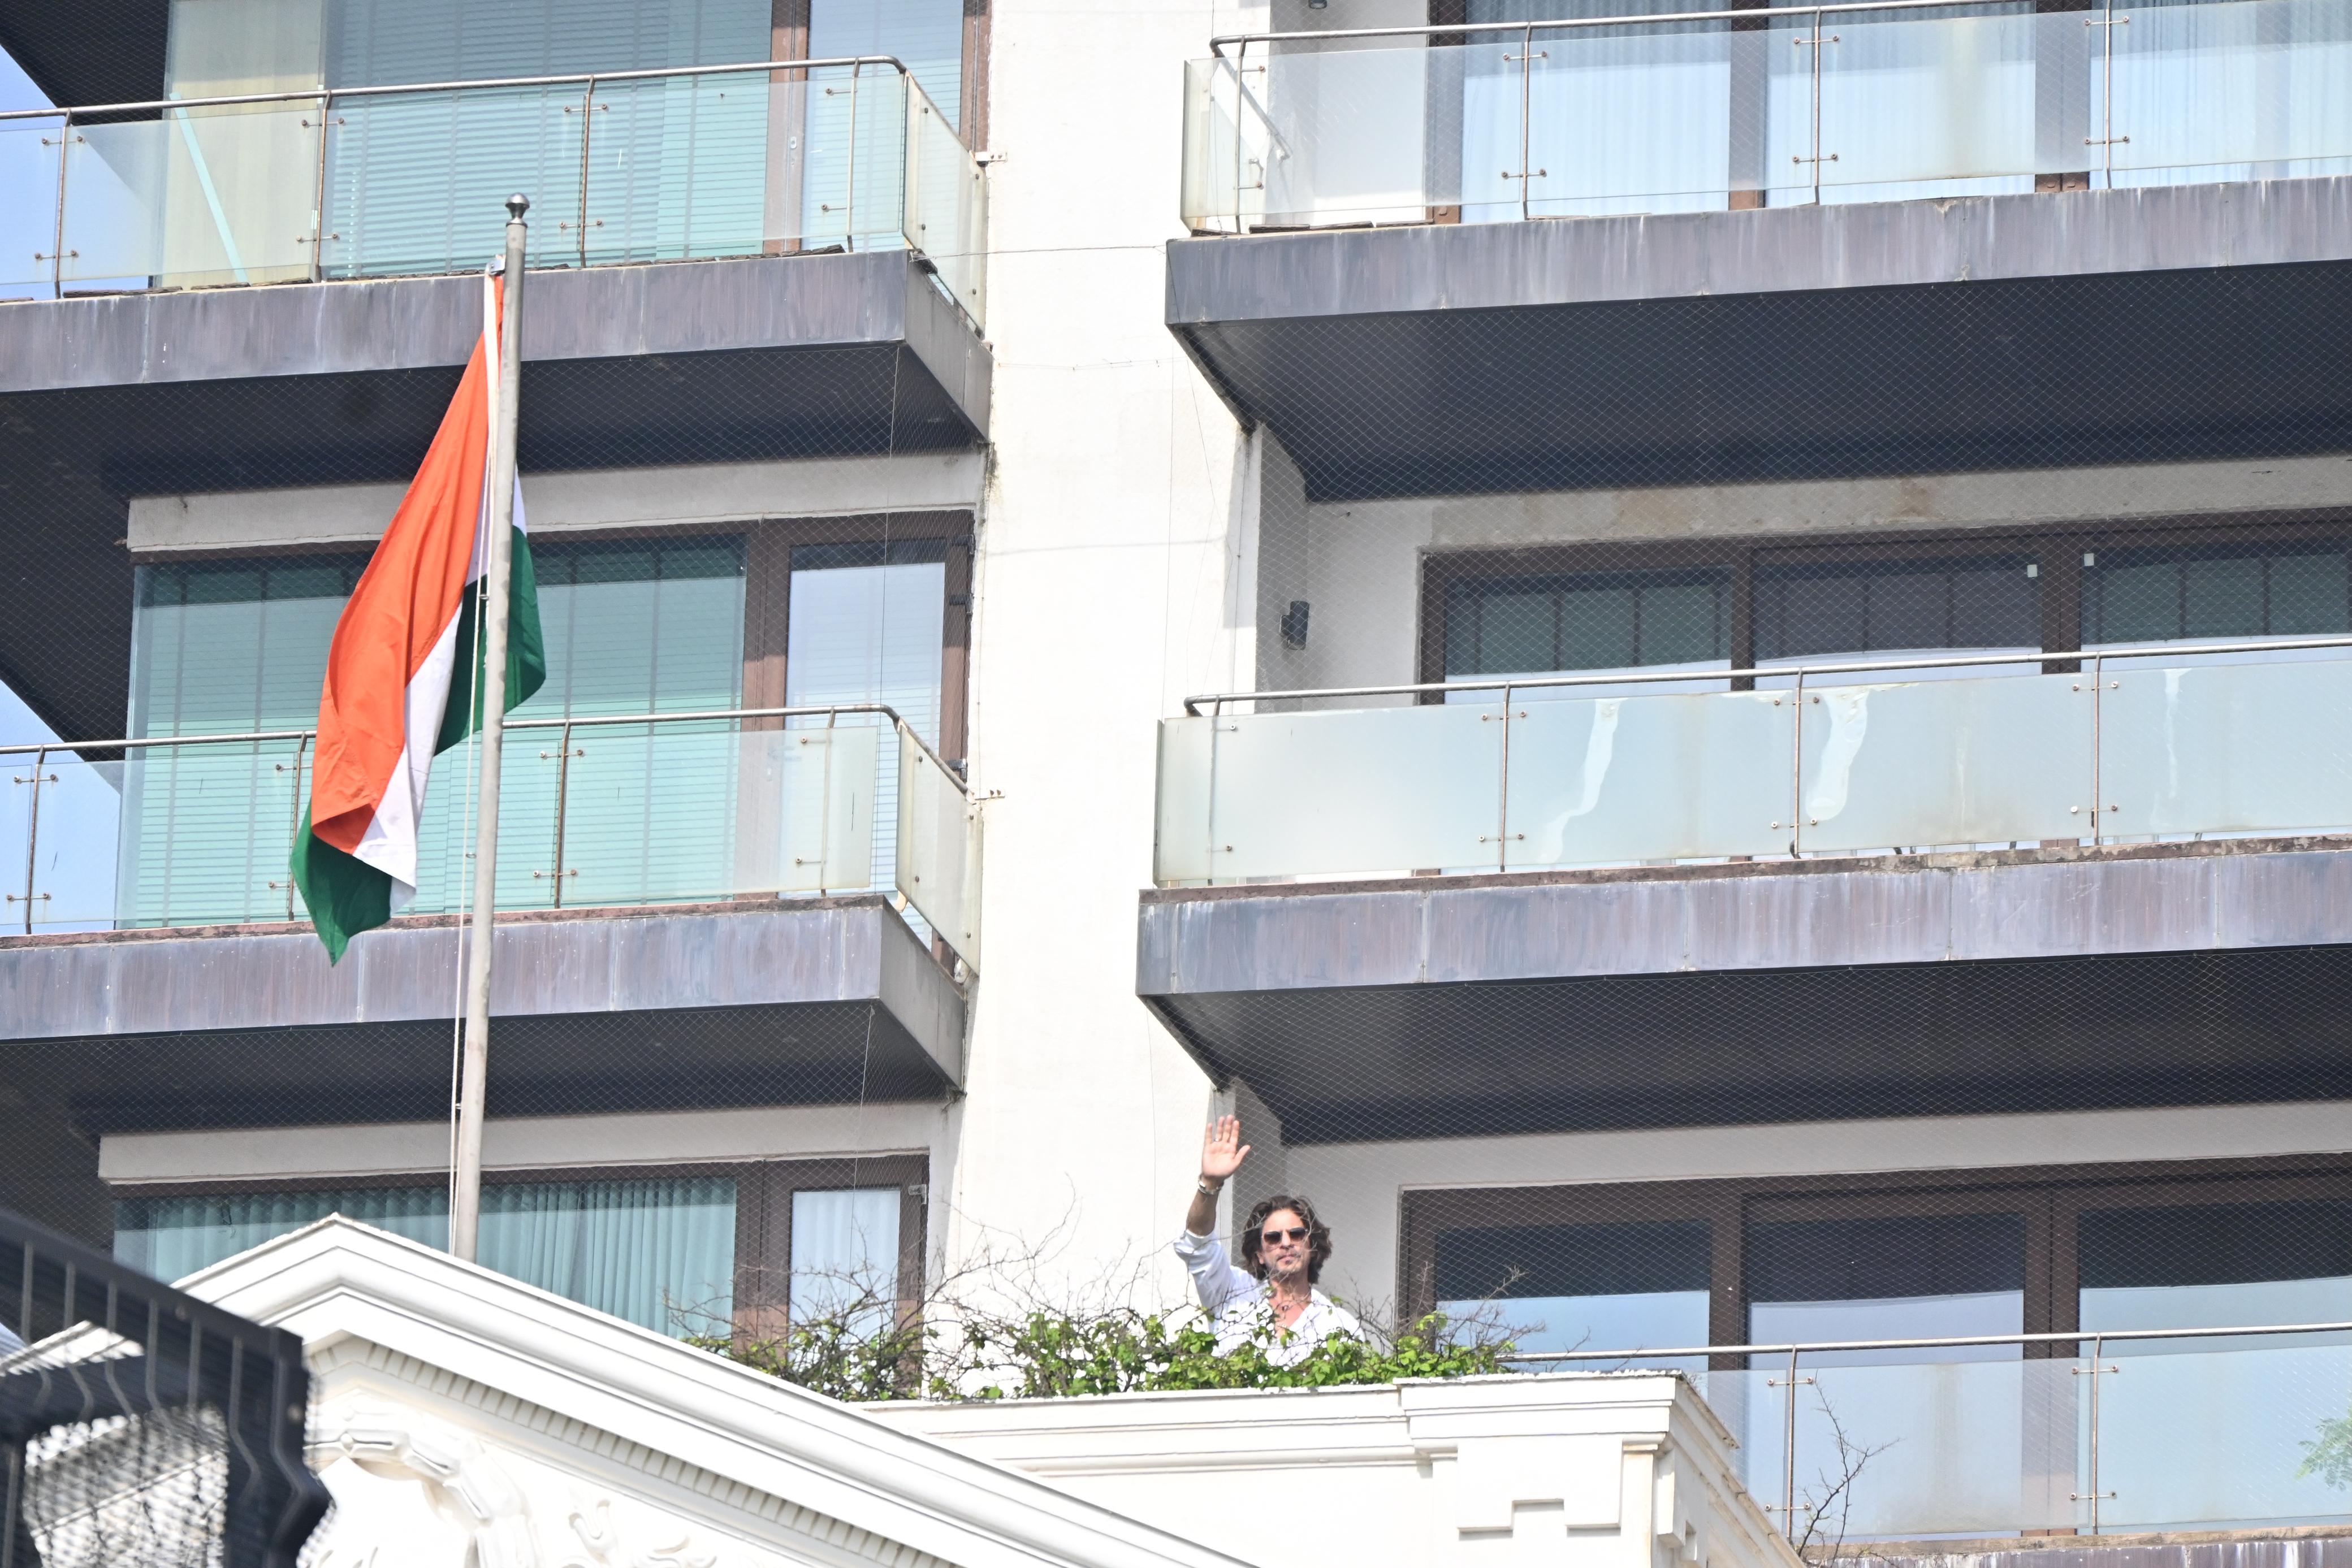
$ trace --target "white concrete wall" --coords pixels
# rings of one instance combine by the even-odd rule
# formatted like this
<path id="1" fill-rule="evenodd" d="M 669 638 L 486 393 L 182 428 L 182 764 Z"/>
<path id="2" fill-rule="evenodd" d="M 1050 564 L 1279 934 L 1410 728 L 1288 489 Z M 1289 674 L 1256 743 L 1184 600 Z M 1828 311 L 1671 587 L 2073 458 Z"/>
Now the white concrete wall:
<path id="1" fill-rule="evenodd" d="M 1665 1375 L 1559 1375 L 1282 1391 L 1181 1393 L 975 1404 L 866 1406 L 877 1421 L 1042 1478 L 1084 1499 L 1254 1563 L 1562 1564 L 1580 1568 L 1795 1568 L 1798 1559 L 1742 1485 L 1731 1436 L 1684 1381 Z"/>
<path id="2" fill-rule="evenodd" d="M 1164 244 L 1180 234 L 1181 69 L 1215 33 L 1264 27 L 1264 7 L 1109 0 L 1077 10 L 1034 0 L 999 0 L 991 21 L 991 234 L 989 332 L 994 354 L 992 481 L 979 534 L 971 742 L 973 782 L 984 796 L 986 961 L 976 988 L 951 1204 L 967 1247 L 1050 1234 L 1054 1270 L 1088 1286 L 1141 1264 L 1164 1295 L 1187 1284 L 1165 1245 L 1178 1228 L 1193 1183 L 1211 1085 L 1133 996 L 1137 892 L 1150 882 L 1157 719 L 1191 694 L 1251 680 L 1255 598 L 1239 591 L 1255 507 L 1251 444 L 1164 327 Z"/>

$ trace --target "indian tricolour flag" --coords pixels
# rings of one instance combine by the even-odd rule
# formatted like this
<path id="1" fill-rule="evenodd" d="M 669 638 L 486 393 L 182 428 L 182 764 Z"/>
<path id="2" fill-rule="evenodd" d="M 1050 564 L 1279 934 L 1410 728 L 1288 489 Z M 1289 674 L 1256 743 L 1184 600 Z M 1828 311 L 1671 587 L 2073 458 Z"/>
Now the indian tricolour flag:
<path id="1" fill-rule="evenodd" d="M 491 521 L 489 456 L 497 419 L 501 284 L 486 277 L 482 332 L 429 451 L 337 623 L 322 686 L 310 811 L 293 846 L 291 870 L 331 961 L 338 960 L 353 936 L 383 923 L 415 898 L 420 817 L 435 756 L 466 740 L 480 725 L 482 579 Z M 514 497 L 506 706 L 509 709 L 530 696 L 545 680 L 545 662 L 519 478 Z"/>

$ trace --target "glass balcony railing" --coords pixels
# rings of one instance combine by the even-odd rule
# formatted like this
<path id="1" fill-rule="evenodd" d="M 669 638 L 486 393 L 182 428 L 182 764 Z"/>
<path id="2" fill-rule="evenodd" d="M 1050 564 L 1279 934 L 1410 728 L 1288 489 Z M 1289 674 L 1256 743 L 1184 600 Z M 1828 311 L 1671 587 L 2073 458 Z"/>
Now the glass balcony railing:
<path id="1" fill-rule="evenodd" d="M 1195 233 L 1687 211 L 2032 191 L 2038 176 L 2063 186 L 2114 187 L 2336 173 L 2352 171 L 2352 104 L 2334 85 L 2352 75 L 2352 13 L 2336 0 L 2173 0 L 2049 13 L 2010 0 L 1966 0 L 1927 8 L 1842 5 L 1603 20 L 1223 37 L 1187 69 L 1182 216 Z"/>
<path id="2" fill-rule="evenodd" d="M 971 967 L 978 967 L 979 841 L 964 783 L 889 708 L 873 706 L 509 721 L 501 773 L 498 903 L 501 910 L 639 905 L 892 890 Z M 310 791 L 310 731 L 0 747 L 5 815 L 0 815 L 0 865 L 22 869 L 5 895 L 6 934 L 285 922 L 306 915 L 288 872 L 289 852 Z M 454 913 L 472 890 L 471 749 L 467 748 L 440 758 L 420 824 L 419 883 L 410 915 Z"/>
<path id="3" fill-rule="evenodd" d="M 2193 647 L 2174 644 L 2063 655 L 2074 673 L 2016 674 L 2017 656 L 1774 668 L 1747 677 L 1761 689 L 1689 692 L 1692 684 L 1730 685 L 1724 672 L 1590 675 L 1195 698 L 1160 727 L 1155 876 L 1160 886 L 1437 871 L 1501 873 L 1574 866 L 2106 842 L 2177 837 L 2352 831 L 2352 733 L 2315 716 L 2352 710 L 2352 638 Z"/>
<path id="4" fill-rule="evenodd" d="M 1713 1357 L 1713 1369 L 1684 1371 L 1736 1438 L 1745 1486 L 1792 1539 L 1815 1547 L 1848 1541 L 2251 1528 L 2340 1521 L 2352 1495 L 2352 1324 L 2339 1322 L 1960 1340 L 1736 1347 L 1674 1353 L 1574 1351 L 1534 1359 L 1525 1371 L 1653 1366 L 1664 1355 Z"/>
<path id="5" fill-rule="evenodd" d="M 500 252 L 506 195 L 520 191 L 531 198 L 530 265 L 569 267 L 839 250 L 908 249 L 919 254 L 975 325 L 984 319 L 985 188 L 980 167 L 935 105 L 895 60 L 875 57 L 186 100 L 0 115 L 0 186 L 17 194 L 0 219 L 0 293 L 167 288 L 469 271 Z"/>

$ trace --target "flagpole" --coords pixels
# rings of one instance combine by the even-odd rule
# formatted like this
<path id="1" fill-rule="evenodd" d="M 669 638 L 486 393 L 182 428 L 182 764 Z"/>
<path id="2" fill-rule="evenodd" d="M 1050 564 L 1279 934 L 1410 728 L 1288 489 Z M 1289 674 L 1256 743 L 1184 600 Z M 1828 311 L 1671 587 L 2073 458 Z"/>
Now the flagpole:
<path id="1" fill-rule="evenodd" d="M 474 1261 L 478 1251 L 484 1107 L 486 1091 L 501 754 L 506 701 L 511 557 L 520 364 L 520 351 L 528 198 L 519 193 L 508 199 L 503 306 L 488 490 L 490 503 L 483 589 L 479 798 L 457 1149 L 450 1218 L 450 1252 L 460 1260 Z"/>

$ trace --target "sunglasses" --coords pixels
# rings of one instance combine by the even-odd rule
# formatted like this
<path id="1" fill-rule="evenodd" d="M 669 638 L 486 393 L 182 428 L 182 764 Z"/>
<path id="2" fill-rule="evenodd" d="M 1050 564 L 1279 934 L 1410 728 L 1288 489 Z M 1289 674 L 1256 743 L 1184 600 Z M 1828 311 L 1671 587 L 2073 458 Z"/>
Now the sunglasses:
<path id="1" fill-rule="evenodd" d="M 1306 1227 L 1294 1227 L 1286 1230 L 1279 1228 L 1267 1229 L 1262 1233 L 1260 1239 L 1263 1245 L 1270 1246 L 1278 1244 L 1286 1239 L 1293 1242 L 1305 1242 L 1309 1233 Z"/>

